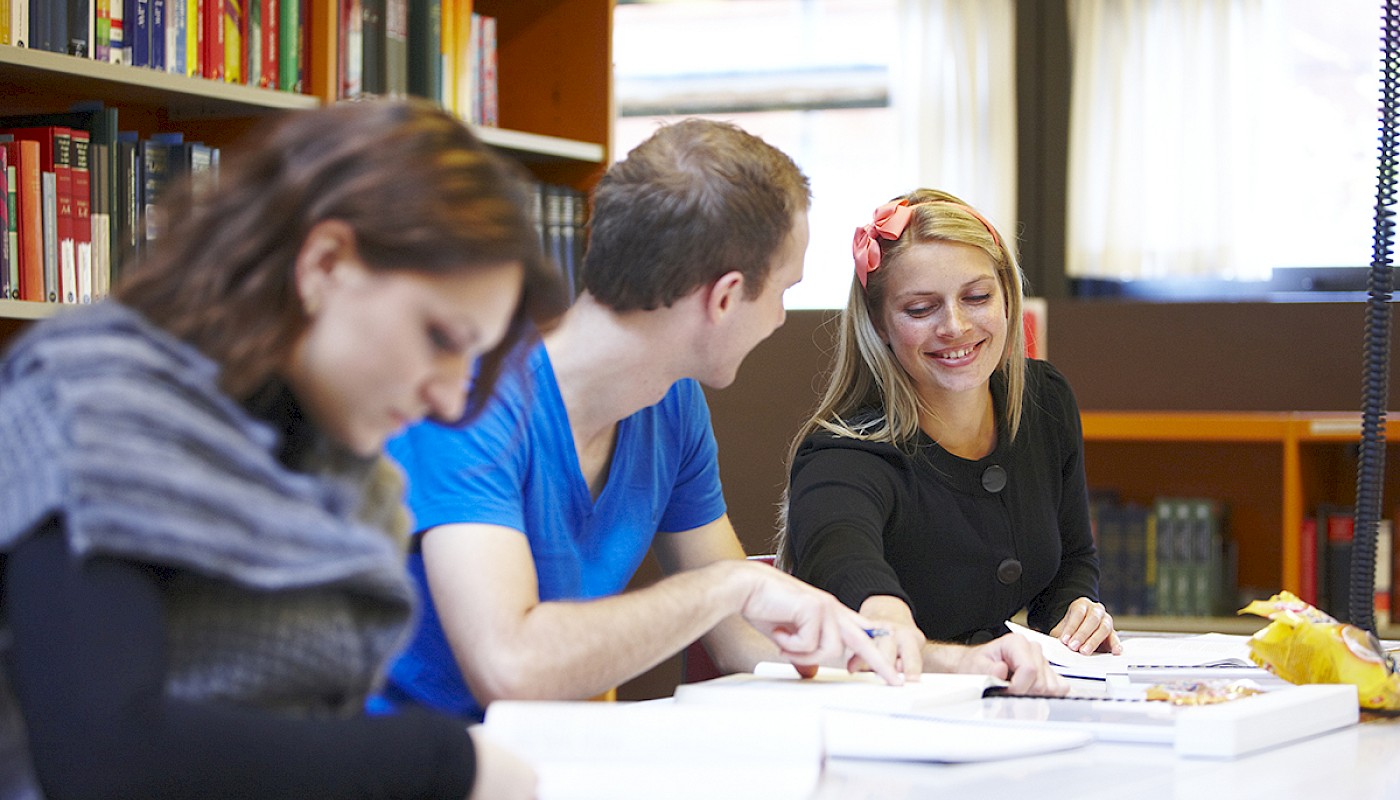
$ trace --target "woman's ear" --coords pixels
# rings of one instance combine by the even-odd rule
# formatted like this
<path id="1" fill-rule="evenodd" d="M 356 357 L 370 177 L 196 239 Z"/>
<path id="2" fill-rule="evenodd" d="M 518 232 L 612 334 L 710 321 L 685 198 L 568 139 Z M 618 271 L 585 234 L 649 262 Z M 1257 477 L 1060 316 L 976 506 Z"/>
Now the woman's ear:
<path id="1" fill-rule="evenodd" d="M 354 230 L 342 220 L 323 220 L 313 226 L 307 234 L 298 253 L 295 266 L 296 288 L 304 309 L 308 317 L 314 317 L 323 306 L 327 293 L 337 280 L 337 267 L 356 258 Z"/>

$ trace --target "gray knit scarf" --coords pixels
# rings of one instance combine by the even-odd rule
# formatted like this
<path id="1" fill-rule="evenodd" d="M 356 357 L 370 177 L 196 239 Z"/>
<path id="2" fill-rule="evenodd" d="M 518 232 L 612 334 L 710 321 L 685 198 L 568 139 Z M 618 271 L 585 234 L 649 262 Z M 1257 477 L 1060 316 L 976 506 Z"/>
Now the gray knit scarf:
<path id="1" fill-rule="evenodd" d="M 329 447 L 316 448 L 312 462 L 289 470 L 278 459 L 281 434 L 217 388 L 218 366 L 189 345 L 161 331 L 124 306 L 108 301 L 38 323 L 16 342 L 0 367 L 0 552 L 7 552 L 44 521 L 58 516 L 71 550 L 80 555 L 108 555 L 168 568 L 169 695 L 312 715 L 357 713 L 407 636 L 416 598 L 404 569 L 402 547 L 406 526 L 398 472 L 385 461 L 348 458 Z M 8 680 L 0 673 L 0 797 L 10 796 L 4 786 L 11 753 L 24 748 Z M 8 640 L 8 624 L 0 619 L 0 647 Z"/>

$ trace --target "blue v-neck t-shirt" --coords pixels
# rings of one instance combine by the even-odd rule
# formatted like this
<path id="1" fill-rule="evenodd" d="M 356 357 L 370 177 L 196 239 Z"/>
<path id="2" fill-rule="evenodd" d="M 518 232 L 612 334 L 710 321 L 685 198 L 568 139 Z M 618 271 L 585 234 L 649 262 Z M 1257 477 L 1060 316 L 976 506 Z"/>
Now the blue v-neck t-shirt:
<path id="1" fill-rule="evenodd" d="M 541 601 L 594 599 L 621 593 L 633 576 L 658 532 L 684 532 L 717 520 L 726 512 L 718 472 L 717 449 L 703 392 L 694 380 L 677 381 L 658 404 L 640 410 L 620 422 L 606 482 L 595 502 L 582 474 L 566 412 L 546 349 L 538 344 L 529 354 L 526 368 L 502 377 L 490 405 L 468 426 L 456 427 L 427 422 L 415 425 L 387 445 L 388 452 L 406 470 L 409 503 L 418 533 L 447 524 L 470 523 L 497 525 L 521 531 L 532 548 Z M 465 684 L 448 645 L 426 585 L 421 553 L 415 547 L 408 564 L 422 597 L 422 612 L 412 642 L 390 670 L 388 687 L 375 706 L 424 705 L 479 720 L 483 712 Z"/>

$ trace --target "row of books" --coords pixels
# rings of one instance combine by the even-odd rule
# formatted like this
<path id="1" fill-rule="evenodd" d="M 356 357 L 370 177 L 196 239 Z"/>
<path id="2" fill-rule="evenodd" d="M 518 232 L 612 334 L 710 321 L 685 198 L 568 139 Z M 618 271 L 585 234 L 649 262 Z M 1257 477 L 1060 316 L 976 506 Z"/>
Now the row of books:
<path id="1" fill-rule="evenodd" d="M 1355 534 L 1355 506 L 1324 503 L 1318 505 L 1311 516 L 1304 519 L 1300 535 L 1300 598 L 1342 621 L 1350 621 L 1350 583 Z M 1393 597 L 1395 565 L 1392 561 L 1393 556 L 1391 519 L 1381 519 L 1377 526 L 1373 580 L 1374 592 L 1374 614 L 1378 625 L 1388 625 L 1392 609 L 1400 598 Z"/>
<path id="2" fill-rule="evenodd" d="M 0 44 L 28 47 L 114 63 L 150 68 L 171 73 L 288 91 L 301 91 L 306 0 L 57 0 L 0 0 L 0 18 L 7 22 L 0 30 Z"/>
<path id="3" fill-rule="evenodd" d="M 430 99 L 470 123 L 491 126 L 498 124 L 497 57 L 497 18 L 474 12 L 472 0 L 340 0 L 339 97 L 348 98 L 374 94 L 419 96 Z"/>
<path id="4" fill-rule="evenodd" d="M 164 190 L 187 173 L 208 178 L 217 173 L 219 150 L 199 142 L 186 142 L 180 133 L 164 133 L 145 138 L 118 129 L 116 109 L 96 105 L 64 113 L 0 117 L 0 176 L 6 199 L 3 210 L 6 245 L 0 248 L 0 297 L 34 302 L 87 303 L 104 297 L 119 275 L 123 258 L 144 252 L 159 236 L 159 215 L 153 212 Z"/>
<path id="5" fill-rule="evenodd" d="M 545 253 L 559 269 L 572 299 L 582 289 L 581 276 L 582 259 L 586 241 L 588 205 L 586 194 L 569 186 L 537 183 L 532 197 L 535 226 Z"/>
<path id="6" fill-rule="evenodd" d="M 1091 521 L 1100 562 L 1100 599 L 1113 614 L 1179 616 L 1211 616 L 1234 613 L 1236 600 L 1236 549 L 1228 531 L 1228 513 L 1225 504 L 1212 498 L 1158 497 L 1150 506 L 1120 500 L 1114 493 L 1097 493 L 1091 500 Z"/>

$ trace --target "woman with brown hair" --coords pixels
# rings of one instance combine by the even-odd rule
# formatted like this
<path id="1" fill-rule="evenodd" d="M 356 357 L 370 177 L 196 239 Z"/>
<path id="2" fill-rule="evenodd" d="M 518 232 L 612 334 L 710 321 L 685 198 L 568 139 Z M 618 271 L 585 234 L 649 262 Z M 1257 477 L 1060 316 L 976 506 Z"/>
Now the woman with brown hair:
<path id="1" fill-rule="evenodd" d="M 0 548 L 3 553 L 3 668 L 0 685 L 0 795 L 71 797 L 527 797 L 535 784 L 529 768 L 448 718 L 429 714 L 366 717 L 362 707 L 407 635 L 416 600 L 402 562 L 406 522 L 400 476 L 380 454 L 385 439 L 421 417 L 461 421 L 489 394 L 507 352 L 562 310 L 560 290 L 539 252 L 522 181 L 459 122 L 423 103 L 375 101 L 287 115 L 224 168 L 213 191 L 185 189 L 164 206 L 161 235 L 107 301 L 41 322 L 13 345 L 0 368 Z"/>

